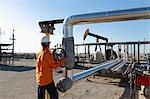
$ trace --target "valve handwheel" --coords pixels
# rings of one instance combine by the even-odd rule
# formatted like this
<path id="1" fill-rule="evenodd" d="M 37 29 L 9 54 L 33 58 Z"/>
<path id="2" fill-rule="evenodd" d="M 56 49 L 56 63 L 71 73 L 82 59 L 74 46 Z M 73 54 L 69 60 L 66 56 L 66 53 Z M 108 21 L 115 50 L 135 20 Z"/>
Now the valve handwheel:
<path id="1" fill-rule="evenodd" d="M 66 58 L 66 53 L 64 49 L 62 48 L 58 48 L 54 49 L 52 53 L 55 61 L 57 62 L 62 59 Z"/>

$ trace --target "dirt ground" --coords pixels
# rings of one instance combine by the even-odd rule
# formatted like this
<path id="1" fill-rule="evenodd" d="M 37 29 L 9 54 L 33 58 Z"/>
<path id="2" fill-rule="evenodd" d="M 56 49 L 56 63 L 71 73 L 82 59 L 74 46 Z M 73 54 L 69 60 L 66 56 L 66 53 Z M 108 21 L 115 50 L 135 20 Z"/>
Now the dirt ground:
<path id="1" fill-rule="evenodd" d="M 5 66 L 1 65 L 0 68 L 0 99 L 37 99 L 37 85 L 35 77 L 35 60 L 21 60 L 19 61 L 15 61 L 15 66 Z M 120 79 L 114 79 L 106 77 L 96 76 L 96 78 L 94 78 L 91 76 L 87 78 L 85 78 L 83 79 L 74 83 L 71 89 L 64 93 L 59 92 L 59 95 L 60 99 L 128 99 L 129 93 L 128 87 L 126 86 L 120 86 Z M 56 83 L 58 79 L 62 77 L 63 74 L 59 74 L 55 72 L 54 73 L 54 77 L 55 83 Z M 75 69 L 74 72 L 77 72 L 82 71 L 82 70 Z"/>

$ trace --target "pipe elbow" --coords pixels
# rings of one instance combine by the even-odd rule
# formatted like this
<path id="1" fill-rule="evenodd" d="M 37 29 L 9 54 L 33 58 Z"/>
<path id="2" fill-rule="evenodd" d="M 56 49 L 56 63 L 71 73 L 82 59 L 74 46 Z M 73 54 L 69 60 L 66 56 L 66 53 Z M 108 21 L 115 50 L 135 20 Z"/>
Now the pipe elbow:
<path id="1" fill-rule="evenodd" d="M 69 16 L 65 18 L 63 22 L 63 25 L 69 25 L 70 24 L 71 26 L 70 21 L 72 20 L 72 16 Z"/>
<path id="2" fill-rule="evenodd" d="M 72 16 L 68 16 L 70 17 L 66 17 L 63 23 L 63 32 L 64 38 L 74 37 L 73 36 L 73 25 L 70 23 L 72 19 Z"/>
<path id="3" fill-rule="evenodd" d="M 73 83 L 71 79 L 67 77 L 64 77 L 60 79 L 56 85 L 58 90 L 61 92 L 65 92 L 69 89 L 71 88 Z"/>

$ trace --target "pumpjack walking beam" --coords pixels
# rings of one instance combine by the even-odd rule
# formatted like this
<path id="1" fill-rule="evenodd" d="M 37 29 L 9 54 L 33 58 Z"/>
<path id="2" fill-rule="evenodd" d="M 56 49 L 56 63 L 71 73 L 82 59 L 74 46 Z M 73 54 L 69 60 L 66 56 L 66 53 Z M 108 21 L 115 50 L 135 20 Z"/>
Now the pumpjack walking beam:
<path id="1" fill-rule="evenodd" d="M 89 30 L 88 28 L 84 34 L 84 36 L 83 40 L 85 40 L 87 36 L 88 35 L 89 35 L 98 39 L 101 39 L 106 41 L 107 42 L 108 42 L 108 38 L 103 37 L 89 32 Z"/>

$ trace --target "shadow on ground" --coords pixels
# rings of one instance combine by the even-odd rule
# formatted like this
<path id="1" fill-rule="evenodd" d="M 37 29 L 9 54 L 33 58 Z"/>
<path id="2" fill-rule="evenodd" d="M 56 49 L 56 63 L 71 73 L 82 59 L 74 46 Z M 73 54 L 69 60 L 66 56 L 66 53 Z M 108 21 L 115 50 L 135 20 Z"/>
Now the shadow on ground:
<path id="1" fill-rule="evenodd" d="M 18 66 L 4 65 L 0 65 L 0 71 L 10 71 L 21 72 L 25 71 L 34 70 L 35 68 L 36 67 L 23 66 Z"/>
<path id="2" fill-rule="evenodd" d="M 130 86 L 128 82 L 130 82 L 126 79 L 121 79 L 121 82 L 119 83 L 119 87 L 124 87 L 125 89 L 124 93 L 122 95 L 119 99 L 130 99 Z"/>
<path id="3" fill-rule="evenodd" d="M 121 96 L 121 97 L 118 98 L 121 99 L 131 99 L 130 96 L 130 88 L 129 79 L 127 78 L 123 78 L 119 75 L 115 75 L 110 73 L 111 74 L 105 74 L 104 72 L 104 74 L 100 72 L 94 75 L 93 76 L 93 77 L 98 76 L 106 77 L 115 78 L 113 79 L 117 78 L 121 79 L 120 82 L 116 83 L 110 82 L 106 84 L 110 84 L 112 85 L 112 84 L 116 86 L 125 88 L 125 90 Z M 105 84 L 107 83 L 103 83 Z"/>

